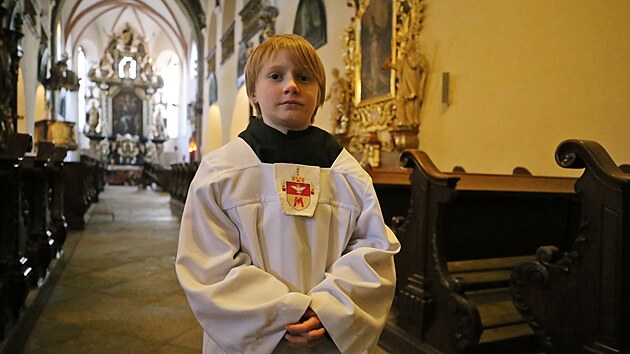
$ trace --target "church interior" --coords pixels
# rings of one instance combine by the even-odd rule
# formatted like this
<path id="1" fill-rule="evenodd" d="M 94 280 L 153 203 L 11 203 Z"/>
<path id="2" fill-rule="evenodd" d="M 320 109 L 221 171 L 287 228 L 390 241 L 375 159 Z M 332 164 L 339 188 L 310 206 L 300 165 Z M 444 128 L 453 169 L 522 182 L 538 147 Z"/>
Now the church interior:
<path id="1" fill-rule="evenodd" d="M 332 134 L 361 164 L 372 178 L 385 221 L 402 243 L 396 259 L 396 295 L 376 353 L 630 353 L 630 99 L 630 2 L 623 0 L 596 2 L 583 0 L 529 1 L 479 0 L 0 0 L 0 353 L 200 353 L 202 331 L 191 312 L 174 272 L 178 225 L 191 181 L 203 156 L 236 138 L 254 113 L 246 93 L 244 67 L 253 49 L 275 34 L 296 33 L 312 44 L 321 58 L 327 75 L 326 96 L 312 123 Z"/>

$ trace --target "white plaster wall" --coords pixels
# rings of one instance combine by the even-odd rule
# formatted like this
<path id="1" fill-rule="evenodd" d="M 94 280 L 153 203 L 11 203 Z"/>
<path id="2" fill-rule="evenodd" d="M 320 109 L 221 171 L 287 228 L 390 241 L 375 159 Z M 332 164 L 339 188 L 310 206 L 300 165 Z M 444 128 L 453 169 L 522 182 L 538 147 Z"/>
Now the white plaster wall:
<path id="1" fill-rule="evenodd" d="M 34 131 L 34 122 L 44 117 L 35 117 L 35 109 L 37 98 L 37 90 L 39 83 L 37 79 L 38 69 L 38 62 L 39 40 L 31 31 L 25 23 L 23 29 L 24 36 L 22 40 L 23 51 L 24 51 L 22 59 L 20 61 L 20 74 L 18 88 L 18 115 L 25 117 L 18 121 L 18 131 L 22 133 L 27 133 L 33 135 Z M 39 29 L 39 19 L 35 19 L 37 28 Z"/>
<path id="2" fill-rule="evenodd" d="M 420 135 L 420 147 L 427 151 L 439 168 L 449 170 L 457 164 L 472 172 L 510 173 L 514 166 L 526 166 L 533 174 L 552 175 L 574 175 L 582 172 L 563 170 L 555 165 L 553 153 L 558 144 L 569 137 L 600 141 L 618 164 L 630 162 L 629 136 L 630 132 L 630 40 L 630 2 L 623 0 L 595 2 L 585 0 L 523 1 L 484 0 L 471 1 L 449 0 L 427 0 L 424 27 L 421 37 L 423 48 L 432 66 Z M 450 72 L 452 77 L 452 104 L 446 108 L 441 102 L 441 72 Z"/>

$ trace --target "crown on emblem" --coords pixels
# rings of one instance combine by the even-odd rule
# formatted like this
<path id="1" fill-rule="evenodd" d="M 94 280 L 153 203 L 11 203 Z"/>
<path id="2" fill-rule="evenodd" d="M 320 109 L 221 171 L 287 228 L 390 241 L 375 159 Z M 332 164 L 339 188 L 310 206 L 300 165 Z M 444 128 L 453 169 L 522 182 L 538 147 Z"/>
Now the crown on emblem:
<path id="1" fill-rule="evenodd" d="M 295 182 L 304 182 L 305 180 L 305 178 L 300 176 L 300 170 L 298 166 L 296 169 L 296 173 L 293 177 L 292 175 L 292 181 Z"/>
<path id="2" fill-rule="evenodd" d="M 291 182 L 301 183 L 305 183 L 305 177 L 300 176 L 300 168 L 296 166 L 296 170 L 295 174 L 291 178 Z M 284 183 L 283 183 L 281 188 L 283 192 L 286 192 L 286 187 L 287 189 L 286 182 L 288 182 L 289 181 L 285 181 L 285 183 Z M 311 183 L 310 194 L 313 195 L 315 194 L 313 186 L 314 187 Z"/>

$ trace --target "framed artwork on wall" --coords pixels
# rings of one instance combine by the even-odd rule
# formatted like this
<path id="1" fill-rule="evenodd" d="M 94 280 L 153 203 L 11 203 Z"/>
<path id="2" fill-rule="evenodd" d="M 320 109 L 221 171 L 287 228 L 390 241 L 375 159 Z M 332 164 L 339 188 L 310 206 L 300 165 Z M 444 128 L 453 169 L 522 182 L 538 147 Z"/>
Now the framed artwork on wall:
<path id="1" fill-rule="evenodd" d="M 421 110 L 429 67 L 422 50 L 420 35 L 424 17 L 424 0 L 347 0 L 347 6 L 355 8 L 355 14 L 345 29 L 344 38 L 345 43 L 342 58 L 344 65 L 343 72 L 338 75 L 347 79 L 348 90 L 346 119 L 337 119 L 333 128 L 338 133 L 337 138 L 362 162 L 374 167 L 379 165 L 380 157 L 390 165 L 398 160 L 394 149 L 401 151 L 406 148 L 417 148 Z"/>
<path id="2" fill-rule="evenodd" d="M 221 65 L 234 54 L 234 46 L 235 46 L 234 42 L 235 38 L 234 29 L 234 24 L 233 22 L 223 35 L 221 39 L 221 47 L 222 51 L 221 54 Z"/>
<path id="3" fill-rule="evenodd" d="M 250 55 L 253 50 L 253 45 L 251 41 L 241 41 L 239 44 L 238 56 L 237 65 L 237 77 L 236 88 L 240 88 L 245 81 L 245 76 L 244 72 L 246 63 Z"/>
<path id="4" fill-rule="evenodd" d="M 211 105 L 217 102 L 218 100 L 218 86 L 217 82 L 216 75 L 213 71 L 209 76 L 209 105 Z"/>
<path id="5" fill-rule="evenodd" d="M 293 33 L 302 36 L 316 48 L 320 47 L 327 43 L 327 28 L 325 8 L 322 0 L 300 0 L 300 1 L 295 19 Z"/>
<path id="6" fill-rule="evenodd" d="M 119 134 L 122 135 L 129 134 L 132 136 L 143 136 L 143 104 L 141 99 L 133 92 L 121 92 L 112 98 L 113 107 L 112 110 L 113 118 L 112 125 L 113 135 Z"/>
<path id="7" fill-rule="evenodd" d="M 360 55 L 360 63 L 357 67 L 357 72 L 354 76 L 359 80 L 355 94 L 355 103 L 360 106 L 394 98 L 395 92 L 395 75 L 393 63 L 395 50 L 395 24 L 393 20 L 395 17 L 394 0 L 371 0 L 357 24 L 356 32 L 360 38 L 356 41 L 357 51 Z"/>

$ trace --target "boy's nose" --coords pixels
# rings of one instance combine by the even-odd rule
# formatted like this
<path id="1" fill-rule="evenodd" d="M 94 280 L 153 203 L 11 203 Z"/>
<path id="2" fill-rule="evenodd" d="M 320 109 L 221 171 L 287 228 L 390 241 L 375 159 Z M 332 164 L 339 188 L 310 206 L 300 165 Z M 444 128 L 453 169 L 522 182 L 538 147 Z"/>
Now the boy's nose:
<path id="1" fill-rule="evenodd" d="M 297 93 L 299 90 L 297 83 L 295 79 L 291 77 L 288 77 L 284 89 L 285 93 L 288 93 L 293 92 Z"/>

